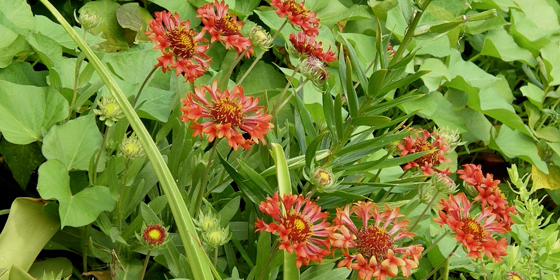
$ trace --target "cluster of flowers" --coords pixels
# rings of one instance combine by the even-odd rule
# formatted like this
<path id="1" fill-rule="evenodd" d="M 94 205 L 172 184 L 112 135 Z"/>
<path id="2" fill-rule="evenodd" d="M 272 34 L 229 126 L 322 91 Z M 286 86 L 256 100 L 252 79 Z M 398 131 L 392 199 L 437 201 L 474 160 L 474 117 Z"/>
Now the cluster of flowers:
<path id="1" fill-rule="evenodd" d="M 384 279 L 388 276 L 395 277 L 400 269 L 405 277 L 409 277 L 412 269 L 417 268 L 423 249 L 422 245 L 417 244 L 406 246 L 397 245 L 401 239 L 412 238 L 415 234 L 406 230 L 409 221 L 398 219 L 402 216 L 398 207 L 392 210 L 387 204 L 382 212 L 374 202 L 358 202 L 351 205 L 347 205 L 342 209 L 338 208 L 336 215 L 332 223 L 327 222 L 328 212 L 323 212 L 316 203 L 300 195 L 288 194 L 279 199 L 278 192 L 273 197 L 269 197 L 258 206 L 260 210 L 274 219 L 271 223 L 267 223 L 262 219 L 257 219 L 256 223 L 257 231 L 266 231 L 280 234 L 280 249 L 296 254 L 297 266 L 307 265 L 311 262 L 320 262 L 327 256 L 339 252 L 342 256 L 342 260 L 338 263 L 339 267 L 357 270 L 360 279 Z M 362 223 L 354 223 L 356 219 Z"/>
<path id="2" fill-rule="evenodd" d="M 204 25 L 200 32 L 192 29 L 189 20 L 182 21 L 177 13 L 173 14 L 165 11 L 155 13 L 155 19 L 150 21 L 150 30 L 145 33 L 156 43 L 155 48 L 162 52 L 155 67 L 162 67 L 163 73 L 175 67 L 177 76 L 182 75 L 191 83 L 204 74 L 212 59 L 206 54 L 209 47 L 208 40 L 204 38 L 206 32 L 211 35 L 210 42 L 218 41 L 224 43 L 226 49 L 233 48 L 241 56 L 245 55 L 249 57 L 255 52 L 252 40 L 244 36 L 240 32 L 245 22 L 238 21 L 236 15 L 229 13 L 229 6 L 223 1 L 215 1 L 199 8 L 196 13 Z M 258 106 L 259 99 L 245 96 L 242 86 L 238 85 L 231 90 L 220 91 L 215 80 L 211 86 L 195 87 L 194 92 L 188 93 L 186 98 L 181 100 L 184 105 L 181 108 L 184 113 L 181 117 L 183 122 L 193 121 L 194 136 L 201 134 L 206 134 L 210 143 L 216 138 L 226 137 L 230 146 L 236 150 L 240 147 L 247 149 L 254 143 L 261 141 L 265 144 L 264 136 L 273 125 L 269 122 L 273 117 L 265 112 L 264 107 Z M 304 7 L 304 3 L 293 0 L 275 0 L 270 4 L 277 8 L 276 13 L 282 17 L 286 17 L 294 26 L 298 26 L 303 30 L 298 34 L 291 34 L 290 37 L 293 47 L 304 60 L 302 73 L 313 80 L 324 80 L 328 75 L 322 63 L 335 61 L 336 57 L 330 49 L 324 52 L 320 42 L 314 41 L 319 32 L 319 20 L 315 14 Z M 254 32 L 256 43 L 263 42 L 262 28 L 260 32 Z M 270 43 L 270 38 L 264 41 Z M 200 124 L 200 119 L 206 120 Z M 206 99 L 209 94 L 210 100 Z"/>
<path id="3" fill-rule="evenodd" d="M 500 180 L 493 180 L 493 174 L 487 174 L 483 176 L 480 165 L 466 164 L 464 169 L 456 171 L 467 184 L 476 188 L 478 195 L 474 198 L 473 202 L 469 201 L 464 193 L 460 193 L 456 195 L 449 195 L 449 199 L 443 199 L 440 204 L 439 218 L 433 219 L 442 226 L 446 224 L 456 233 L 455 239 L 460 242 L 468 251 L 467 256 L 471 256 L 475 260 L 482 257 L 482 253 L 495 260 L 501 262 L 503 256 L 507 255 L 507 248 L 508 244 L 504 237 L 498 240 L 493 237 L 492 233 L 506 233 L 511 230 L 511 226 L 513 222 L 510 214 L 517 214 L 514 206 L 509 206 L 506 198 L 497 186 Z M 472 212 L 476 211 L 472 203 L 480 201 L 480 213 L 476 214 Z"/>
<path id="4" fill-rule="evenodd" d="M 440 170 L 435 167 L 442 163 L 451 161 L 450 159 L 445 157 L 445 153 L 451 149 L 448 141 L 446 141 L 446 137 L 441 136 L 438 132 L 430 132 L 421 128 L 418 134 L 408 136 L 403 139 L 402 143 L 397 145 L 397 148 L 401 150 L 400 156 L 423 152 L 427 152 L 426 154 L 414 160 L 407 163 L 403 168 L 405 170 L 418 167 L 423 171 L 424 175 L 432 175 L 436 172 L 448 175 L 451 173 L 447 170 Z"/>

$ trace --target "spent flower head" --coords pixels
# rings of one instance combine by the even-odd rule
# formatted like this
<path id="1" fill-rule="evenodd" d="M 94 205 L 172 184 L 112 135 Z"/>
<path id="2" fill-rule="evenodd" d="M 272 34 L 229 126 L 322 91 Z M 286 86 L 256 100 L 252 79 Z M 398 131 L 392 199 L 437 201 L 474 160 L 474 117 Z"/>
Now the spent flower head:
<path id="1" fill-rule="evenodd" d="M 93 110 L 95 114 L 99 115 L 99 120 L 104 121 L 107 126 L 111 126 L 120 119 L 124 117 L 124 114 L 120 106 L 116 100 L 113 96 L 102 97 L 98 104 L 98 108 Z"/>
<path id="2" fill-rule="evenodd" d="M 330 76 L 326 69 L 323 61 L 312 55 L 305 58 L 301 58 L 300 61 L 299 72 L 314 83 L 317 86 L 322 86 L 323 82 Z"/>

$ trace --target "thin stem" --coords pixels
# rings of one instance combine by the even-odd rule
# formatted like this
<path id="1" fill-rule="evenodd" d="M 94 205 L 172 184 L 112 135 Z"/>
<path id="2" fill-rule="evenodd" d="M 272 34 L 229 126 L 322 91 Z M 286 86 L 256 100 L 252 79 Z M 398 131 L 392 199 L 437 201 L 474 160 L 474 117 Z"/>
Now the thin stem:
<path id="1" fill-rule="evenodd" d="M 412 226 L 410 227 L 409 231 L 413 233 L 413 229 L 417 226 L 419 222 L 425 214 L 426 213 L 428 209 L 430 209 L 434 201 L 436 200 L 439 193 L 439 190 L 436 190 L 436 192 L 433 197 L 426 206 L 423 211 Z"/>
<path id="2" fill-rule="evenodd" d="M 399 62 L 400 58 L 404 53 L 413 36 L 416 28 L 418 24 L 423 13 L 423 11 L 421 10 L 415 10 L 413 16 L 413 17 L 406 33 L 398 49 L 396 54 L 393 57 L 391 61 L 390 65 L 393 65 Z M 431 0 L 426 0 L 423 6 L 423 9 L 427 9 L 425 8 L 430 4 Z"/>
<path id="3" fill-rule="evenodd" d="M 238 82 L 237 84 L 241 84 L 255 66 L 260 59 L 261 59 L 265 52 L 266 51 L 261 51 L 263 52 L 260 52 L 252 63 L 244 74 Z M 288 22 L 288 20 L 287 18 L 284 22 L 271 38 L 271 42 L 272 41 L 280 34 L 280 32 Z"/>
<path id="4" fill-rule="evenodd" d="M 448 231 L 446 231 L 437 239 L 427 248 L 422 253 L 421 257 L 424 257 L 437 243 L 447 235 Z"/>
<path id="5" fill-rule="evenodd" d="M 88 237 L 88 233 L 89 225 L 87 225 L 82 227 L 82 258 L 83 272 L 87 272 L 88 268 L 87 264 L 88 250 L 88 243 L 87 241 Z"/>
<path id="6" fill-rule="evenodd" d="M 367 73 L 375 63 L 376 59 L 374 57 L 374 59 L 368 66 L 365 70 L 364 73 Z M 357 81 L 354 85 L 354 89 L 355 89 L 360 85 L 360 81 Z"/>
<path id="7" fill-rule="evenodd" d="M 132 104 L 133 108 L 135 106 L 143 90 L 151 76 L 152 76 L 159 67 L 153 67 L 153 68 L 146 77 L 138 91 Z"/>
<path id="8" fill-rule="evenodd" d="M 213 263 L 214 267 L 217 267 L 218 255 L 218 248 L 215 248 L 214 251 L 213 259 Z"/>
<path id="9" fill-rule="evenodd" d="M 71 102 L 69 108 L 69 112 L 68 116 L 66 120 L 67 121 L 71 118 L 72 112 L 74 108 L 77 97 L 79 79 L 80 75 L 80 70 L 82 62 L 83 63 L 85 56 L 86 55 L 82 54 L 81 55 L 78 59 L 75 69 L 75 76 L 73 94 Z M 84 29 L 84 36 L 85 38 L 85 33 L 86 31 Z"/>
<path id="10" fill-rule="evenodd" d="M 103 134 L 102 143 L 96 157 L 95 163 L 93 167 L 93 185 L 97 184 L 96 183 L 97 177 L 97 171 L 96 171 L 101 155 L 106 143 L 109 126 L 105 125 L 104 133 Z"/>
<path id="11" fill-rule="evenodd" d="M 288 80 L 286 85 L 282 92 L 279 94 L 279 98 L 274 107 L 272 111 L 271 110 L 271 114 L 273 117 L 278 108 L 279 101 L 283 99 L 285 94 L 288 90 L 290 86 L 292 84 L 291 80 L 292 81 L 298 71 L 297 71 L 299 67 L 299 62 L 298 65 L 293 69 L 293 73 L 292 74 Z"/>
<path id="12" fill-rule="evenodd" d="M 393 185 L 384 195 L 379 201 L 378 203 L 381 203 L 389 194 L 394 188 L 397 185 Z M 399 179 L 403 178 L 405 174 L 407 174 L 410 169 L 408 169 L 404 171 L 399 177 Z"/>
<path id="13" fill-rule="evenodd" d="M 213 146 L 210 155 L 208 159 L 208 162 L 203 175 L 201 183 L 201 187 L 199 192 L 197 195 L 197 199 L 193 213 L 197 213 L 201 206 L 202 205 L 203 195 L 205 193 L 205 189 L 207 185 L 208 178 L 208 174 L 215 152 L 217 148 L 217 143 L 216 139 L 214 143 L 213 141 Z"/>
<path id="14" fill-rule="evenodd" d="M 224 82 L 229 81 L 227 80 L 231 77 L 230 76 L 237 65 L 241 60 L 247 53 L 251 48 L 252 47 L 247 47 L 240 55 L 239 53 L 235 61 L 232 66 L 228 69 L 228 71 L 221 79 L 218 84 L 220 86 L 222 86 Z"/>
<path id="15" fill-rule="evenodd" d="M 273 117 L 275 112 L 279 112 L 291 99 L 294 95 L 294 93 L 291 93 L 283 102 L 280 106 L 277 107 L 275 111 L 272 115 L 273 115 Z M 306 80 L 305 80 L 293 91 L 296 93 L 304 86 L 309 79 L 307 77 Z"/>
<path id="16" fill-rule="evenodd" d="M 118 222 L 117 220 L 119 232 L 122 230 L 122 219 L 123 221 L 122 214 L 122 201 L 126 187 L 127 172 L 130 164 L 130 160 L 128 157 L 126 160 L 124 174 L 122 180 L 122 184 L 117 203 L 117 216 Z"/>
<path id="17" fill-rule="evenodd" d="M 423 278 L 423 280 L 427 280 L 430 277 L 443 265 L 448 261 L 455 252 L 459 246 L 461 244 L 457 244 L 455 247 L 449 254 L 444 261 L 443 261 L 434 268 L 427 276 Z"/>
<path id="18" fill-rule="evenodd" d="M 449 273 L 450 261 L 448 258 L 445 263 L 444 270 L 444 272 L 442 273 L 443 279 L 441 280 L 448 280 L 449 278 Z M 485 279 L 486 280 L 486 277 L 484 277 Z"/>
<path id="19" fill-rule="evenodd" d="M 143 266 L 141 274 L 139 279 L 142 280 L 143 280 L 145 275 L 146 271 L 149 261 L 151 251 L 149 249 L 146 254 L 146 255 Z"/>

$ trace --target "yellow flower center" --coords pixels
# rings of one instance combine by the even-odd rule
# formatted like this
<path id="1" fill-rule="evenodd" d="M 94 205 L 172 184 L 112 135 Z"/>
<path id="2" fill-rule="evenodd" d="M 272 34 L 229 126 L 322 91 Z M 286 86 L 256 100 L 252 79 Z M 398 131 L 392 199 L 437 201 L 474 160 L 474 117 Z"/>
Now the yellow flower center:
<path id="1" fill-rule="evenodd" d="M 367 261 L 373 256 L 379 261 L 384 260 L 387 256 L 389 249 L 393 249 L 393 239 L 389 233 L 384 229 L 380 227 L 370 226 L 366 228 L 363 228 L 358 232 L 356 241 L 358 250 Z"/>
<path id="2" fill-rule="evenodd" d="M 167 32 L 166 36 L 171 48 L 176 55 L 182 58 L 187 59 L 191 58 L 195 55 L 196 51 L 197 44 L 194 40 L 194 36 L 196 32 L 193 30 L 187 30 L 184 26 L 180 26 Z"/>
<path id="3" fill-rule="evenodd" d="M 237 35 L 241 29 L 241 26 L 238 25 L 237 22 L 233 16 L 229 13 L 216 21 L 216 28 L 221 31 L 222 35 L 228 36 L 233 35 Z"/>
<path id="4" fill-rule="evenodd" d="M 486 233 L 485 229 L 479 223 L 475 221 L 471 218 L 465 218 L 460 221 L 463 222 L 463 226 L 461 228 L 465 233 L 474 235 L 474 240 L 477 241 L 481 241 L 483 240 Z"/>
<path id="5" fill-rule="evenodd" d="M 312 234 L 311 227 L 310 223 L 305 221 L 302 217 L 297 214 L 293 210 L 285 219 L 283 223 L 284 227 L 289 231 L 288 235 L 293 243 L 299 243 L 307 241 Z"/>
<path id="6" fill-rule="evenodd" d="M 295 2 L 295 0 L 289 0 L 288 3 L 292 14 L 301 15 L 302 17 L 306 17 L 309 15 L 309 11 L 302 5 L 299 5 L 301 4 Z"/>
<path id="7" fill-rule="evenodd" d="M 153 229 L 149 231 L 148 234 L 149 237 L 154 240 L 159 240 L 161 237 L 161 233 L 160 231 L 156 229 Z"/>
<path id="8" fill-rule="evenodd" d="M 213 118 L 217 123 L 224 124 L 230 124 L 233 126 L 239 126 L 243 124 L 243 119 L 242 104 L 234 104 L 229 98 L 225 98 L 216 102 L 210 109 L 211 114 Z"/>

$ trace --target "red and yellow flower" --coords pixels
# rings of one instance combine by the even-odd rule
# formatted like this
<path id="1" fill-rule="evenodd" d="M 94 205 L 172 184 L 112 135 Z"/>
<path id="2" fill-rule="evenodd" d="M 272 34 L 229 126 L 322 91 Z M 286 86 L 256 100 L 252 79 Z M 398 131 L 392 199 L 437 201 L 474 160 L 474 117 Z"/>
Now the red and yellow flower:
<path id="1" fill-rule="evenodd" d="M 338 208 L 334 221 L 333 232 L 329 237 L 333 248 L 341 250 L 344 257 L 338 264 L 338 268 L 344 266 L 358 271 L 359 279 L 384 279 L 388 276 L 395 277 L 398 273 L 399 268 L 407 279 L 411 274 L 411 269 L 418 267 L 423 247 L 419 244 L 400 247 L 396 246 L 397 241 L 406 238 L 412 238 L 416 234 L 406 231 L 409 220 L 397 220 L 402 216 L 398 207 L 392 210 L 386 205 L 386 210 L 381 212 L 374 202 L 356 202 L 351 209 L 348 204 L 342 209 Z M 351 219 L 352 214 L 362 223 L 357 224 Z"/>
<path id="2" fill-rule="evenodd" d="M 309 36 L 314 36 L 318 35 L 319 31 L 319 20 L 316 13 L 309 10 L 304 6 L 305 2 L 306 1 L 298 2 L 294 0 L 272 0 L 271 5 L 277 8 L 276 13 L 281 17 L 286 16 L 290 21 L 293 25 L 300 26 L 304 33 Z"/>
<path id="3" fill-rule="evenodd" d="M 319 59 L 324 62 L 330 63 L 336 60 L 335 54 L 331 51 L 330 46 L 327 51 L 323 51 L 321 42 L 317 42 L 314 37 L 308 37 L 304 32 L 300 32 L 296 35 L 295 33 L 290 34 L 289 40 L 292 44 L 294 49 L 299 55 L 304 57 L 313 56 Z"/>
<path id="4" fill-rule="evenodd" d="M 419 166 L 425 175 L 433 175 L 435 171 L 442 172 L 435 167 L 444 162 L 450 162 L 451 160 L 445 157 L 445 153 L 451 149 L 446 143 L 443 138 L 438 135 L 435 136 L 435 140 L 430 141 L 434 134 L 426 130 L 421 129 L 419 134 L 405 137 L 402 144 L 397 145 L 397 148 L 401 150 L 400 156 L 422 152 L 432 151 L 414 160 L 407 163 L 403 168 L 405 170 Z"/>
<path id="5" fill-rule="evenodd" d="M 242 53 L 247 49 L 252 47 L 252 43 L 250 39 L 243 36 L 240 32 L 245 22 L 237 21 L 237 15 L 228 12 L 229 6 L 223 1 L 215 1 L 214 3 L 210 3 L 203 6 L 197 10 L 198 15 L 195 17 L 200 17 L 204 25 L 203 30 L 206 30 L 211 36 L 211 42 L 219 41 L 225 43 L 225 48 L 228 49 L 232 46 L 238 53 Z M 253 52 L 252 48 L 246 53 L 248 58 Z"/>
<path id="6" fill-rule="evenodd" d="M 456 231 L 455 240 L 461 242 L 464 247 L 468 251 L 467 256 L 471 256 L 475 260 L 482 257 L 482 253 L 495 260 L 501 262 L 503 256 L 507 255 L 507 241 L 503 238 L 497 241 L 492 235 L 492 233 L 506 233 L 507 231 L 502 223 L 496 221 L 496 216 L 490 208 L 483 208 L 482 212 L 473 217 L 471 210 L 472 203 L 468 201 L 464 193 L 460 193 L 455 196 L 450 194 L 448 199 L 442 199 L 440 205 L 439 218 L 433 219 L 443 227 L 446 223 L 452 231 Z"/>
<path id="7" fill-rule="evenodd" d="M 273 126 L 270 122 L 272 116 L 264 112 L 264 107 L 258 105 L 259 99 L 243 95 L 245 90 L 239 85 L 235 86 L 230 92 L 229 89 L 222 91 L 217 88 L 217 83 L 215 80 L 211 87 L 204 85 L 198 87 L 194 86 L 194 92 L 188 93 L 185 99 L 181 99 L 183 115 L 181 117 L 183 122 L 193 121 L 191 128 L 195 130 L 193 137 L 202 134 L 208 134 L 208 141 L 211 142 L 216 138 L 221 138 L 226 137 L 230 146 L 236 150 L 240 146 L 246 149 L 250 148 L 252 144 L 261 141 L 266 144 L 264 137 Z M 242 133 L 248 133 L 247 140 Z M 199 123 L 200 118 L 206 121 L 202 123 Z M 207 99 L 209 94 L 210 100 Z"/>
<path id="8" fill-rule="evenodd" d="M 279 249 L 296 254 L 296 260 L 298 269 L 303 264 L 307 265 L 311 262 L 322 262 L 323 257 L 330 255 L 330 245 L 328 237 L 331 232 L 329 229 L 330 224 L 326 220 L 328 216 L 328 212 L 322 212 L 320 206 L 301 195 L 286 194 L 279 200 L 278 192 L 272 198 L 268 196 L 266 200 L 260 203 L 259 208 L 263 213 L 273 217 L 273 222 L 267 224 L 263 219 L 257 219 L 255 225 L 258 231 L 267 231 L 274 234 L 278 233 L 281 239 Z M 285 211 L 281 209 L 280 203 L 282 203 Z"/>
<path id="9" fill-rule="evenodd" d="M 155 67 L 161 66 L 164 73 L 174 67 L 178 76 L 182 74 L 193 84 L 194 80 L 203 75 L 210 64 L 211 59 L 205 53 L 209 46 L 206 44 L 207 40 L 203 38 L 205 31 L 197 32 L 191 29 L 190 20 L 181 21 L 177 13 L 173 14 L 163 10 L 162 12 L 155 12 L 155 19 L 150 20 L 150 29 L 146 33 L 156 44 L 153 49 L 160 49 L 163 55 L 157 58 L 158 62 Z"/>
<path id="10" fill-rule="evenodd" d="M 145 242 L 150 245 L 154 246 L 161 245 L 165 240 L 167 236 L 167 232 L 165 228 L 162 226 L 158 224 L 152 224 L 143 229 L 142 236 Z"/>
<path id="11" fill-rule="evenodd" d="M 516 216 L 517 212 L 514 206 L 510 206 L 505 196 L 498 186 L 500 182 L 499 180 L 494 180 L 492 174 L 488 173 L 484 176 L 480 165 L 469 164 L 464 164 L 464 169 L 456 171 L 460 178 L 464 180 L 468 184 L 474 186 L 478 192 L 478 195 L 474 198 L 474 202 L 480 200 L 482 207 L 489 207 L 496 216 L 497 221 L 503 224 L 507 231 L 511 230 L 511 225 L 513 224 L 513 220 L 510 215 L 510 213 Z"/>

